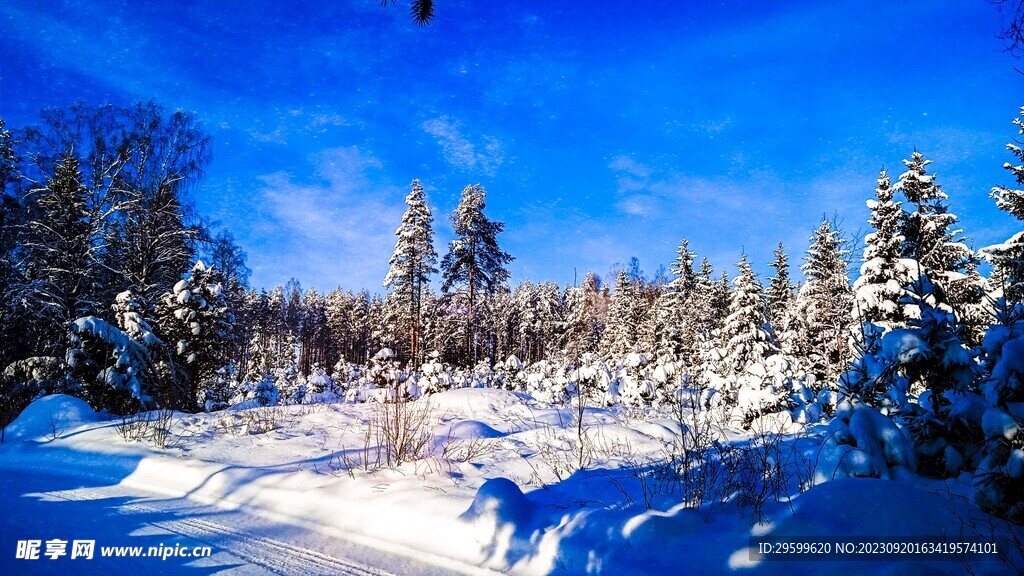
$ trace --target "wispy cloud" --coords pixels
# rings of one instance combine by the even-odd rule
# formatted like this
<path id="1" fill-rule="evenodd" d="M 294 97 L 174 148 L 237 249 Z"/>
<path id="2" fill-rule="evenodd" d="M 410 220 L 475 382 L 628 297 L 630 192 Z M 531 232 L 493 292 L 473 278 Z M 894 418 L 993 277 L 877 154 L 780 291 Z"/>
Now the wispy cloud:
<path id="1" fill-rule="evenodd" d="M 279 249 L 265 251 L 276 256 L 258 271 L 267 285 L 280 282 L 292 276 L 322 280 L 326 289 L 339 282 L 347 287 L 377 287 L 384 277 L 394 240 L 393 232 L 401 218 L 403 189 L 381 182 L 377 174 L 383 165 L 374 156 L 355 147 L 328 149 L 313 158 L 315 180 L 310 182 L 300 181 L 291 173 L 279 172 L 261 176 L 261 194 L 268 216 L 259 223 L 250 235 L 250 241 L 262 245 L 273 245 Z"/>
<path id="2" fill-rule="evenodd" d="M 446 162 L 462 170 L 478 172 L 492 177 L 505 160 L 504 148 L 500 140 L 489 135 L 470 136 L 465 134 L 461 123 L 446 116 L 441 116 L 423 122 L 421 128 L 429 135 L 435 138 Z"/>
<path id="3" fill-rule="evenodd" d="M 746 251 L 759 267 L 765 267 L 777 242 L 783 241 L 792 256 L 798 257 L 806 247 L 811 232 L 823 217 L 837 216 L 852 235 L 862 230 L 867 211 L 863 202 L 871 196 L 875 175 L 848 170 L 837 170 L 806 180 L 783 179 L 770 171 L 755 171 L 717 176 L 692 176 L 654 168 L 629 156 L 617 156 L 610 161 L 609 167 L 616 182 L 615 207 L 622 217 L 641 223 L 646 245 L 678 241 L 678 237 L 687 237 L 697 245 L 713 247 L 713 252 L 707 254 L 717 264 L 732 265 L 741 250 Z"/>

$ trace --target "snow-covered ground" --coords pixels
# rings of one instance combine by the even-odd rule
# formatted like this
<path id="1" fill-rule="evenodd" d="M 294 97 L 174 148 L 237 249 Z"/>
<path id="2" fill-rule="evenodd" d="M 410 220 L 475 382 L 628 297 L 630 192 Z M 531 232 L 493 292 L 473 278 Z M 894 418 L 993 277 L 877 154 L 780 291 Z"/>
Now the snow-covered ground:
<path id="1" fill-rule="evenodd" d="M 0 447 L 0 484 L 7 493 L 0 553 L 0 573 L 86 573 L 97 567 L 79 560 L 16 560 L 16 541 L 28 538 L 95 538 L 111 544 L 132 544 L 142 525 L 171 534 L 160 542 L 195 541 L 213 547 L 214 557 L 191 562 L 139 559 L 144 570 L 255 573 L 479 573 L 560 574 L 795 573 L 962 574 L 966 566 L 953 554 L 881 561 L 852 559 L 776 560 L 757 555 L 755 537 L 785 542 L 801 538 L 833 543 L 886 536 L 895 541 L 955 541 L 1009 531 L 1006 525 L 981 513 L 968 499 L 969 477 L 937 483 L 903 471 L 890 479 L 846 478 L 822 482 L 821 444 L 830 430 L 822 425 L 778 435 L 763 422 L 750 433 L 713 429 L 707 458 L 685 460 L 686 474 L 666 463 L 682 461 L 680 423 L 670 415 L 586 408 L 581 427 L 572 407 L 545 407 L 520 394 L 490 389 L 458 389 L 397 406 L 374 402 L 238 408 L 207 414 L 154 414 L 148 425 L 101 418 L 81 401 L 63 395 L 39 399 L 7 429 L 7 442 Z M 95 515 L 112 507 L 141 514 L 138 520 L 95 523 L 82 535 L 54 526 L 50 534 L 28 534 L 41 522 L 72 525 L 75 515 Z M 1006 574 L 1009 568 L 993 556 L 968 560 L 976 574 Z M 407 455 L 377 449 L 394 429 L 403 433 Z M 682 419 L 690 431 L 700 428 L 701 416 L 687 412 Z M 165 421 L 171 425 L 167 437 L 152 434 Z M 1020 555 L 998 541 L 1021 567 Z M 765 469 L 779 472 L 765 481 Z M 753 473 L 750 483 L 735 477 Z"/>

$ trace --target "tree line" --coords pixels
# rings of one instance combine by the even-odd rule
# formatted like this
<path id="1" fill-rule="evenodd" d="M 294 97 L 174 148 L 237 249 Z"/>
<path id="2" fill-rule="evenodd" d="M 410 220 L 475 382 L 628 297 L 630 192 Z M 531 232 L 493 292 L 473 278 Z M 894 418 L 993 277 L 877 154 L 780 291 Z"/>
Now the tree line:
<path id="1" fill-rule="evenodd" d="M 297 280 L 268 290 L 249 289 L 245 255 L 226 232 L 213 234 L 190 209 L 185 194 L 196 185 L 210 159 L 209 139 L 192 115 L 147 103 L 125 108 L 80 106 L 42 112 L 42 124 L 14 132 L 0 129 L 0 176 L 4 191 L 0 281 L 5 296 L 0 319 L 5 335 L 0 347 L 7 398 L 27 398 L 42 390 L 78 392 L 99 407 L 124 411 L 155 404 L 190 410 L 225 404 L 258 382 L 271 379 L 286 398 L 312 377 L 343 381 L 385 348 L 393 351 L 392 361 L 414 372 L 427 360 L 469 369 L 506 362 L 578 364 L 586 354 L 622 364 L 630 354 L 643 354 L 649 363 L 667 365 L 689 378 L 711 380 L 736 395 L 741 374 L 775 354 L 813 378 L 815 389 L 833 387 L 858 353 L 865 322 L 891 330 L 905 326 L 919 311 L 910 294 L 915 279 L 928 276 L 946 306 L 954 311 L 969 345 L 980 345 L 998 297 L 1020 302 L 1024 288 L 1020 237 L 976 253 L 968 247 L 948 198 L 923 154 L 913 150 L 895 182 L 884 169 L 877 178 L 859 277 L 851 283 L 852 246 L 835 223 L 824 219 L 812 233 L 796 280 L 780 243 L 765 287 L 742 254 L 733 279 L 696 255 L 682 239 L 669 273 L 646 279 L 635 262 L 608 283 L 592 271 L 576 286 L 526 280 L 510 286 L 507 266 L 513 258 L 498 245 L 504 225 L 485 216 L 486 191 L 479 185 L 466 186 L 451 218 L 456 235 L 442 258 L 434 247 L 433 216 L 421 183 L 412 181 L 382 295 L 363 290 L 304 291 Z M 1019 192 L 999 187 L 994 194 L 1000 207 L 1020 218 Z M 988 279 L 979 272 L 980 256 L 993 263 Z M 1007 164 L 1018 182 L 1021 168 Z"/>

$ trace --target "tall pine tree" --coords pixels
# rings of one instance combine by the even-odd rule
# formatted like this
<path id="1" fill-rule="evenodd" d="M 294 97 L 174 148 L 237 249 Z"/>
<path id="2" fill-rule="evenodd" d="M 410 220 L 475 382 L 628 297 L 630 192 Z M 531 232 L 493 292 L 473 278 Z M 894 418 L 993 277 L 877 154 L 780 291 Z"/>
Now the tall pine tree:
<path id="1" fill-rule="evenodd" d="M 927 173 L 927 167 L 932 161 L 924 158 L 921 153 L 915 150 L 909 159 L 902 160 L 907 170 L 901 174 L 895 188 L 902 192 L 914 211 L 905 214 L 902 230 L 903 242 L 903 256 L 917 261 L 920 269 L 913 272 L 927 275 L 943 289 L 948 291 L 951 281 L 959 278 L 975 257 L 962 238 L 962 230 L 954 228 L 958 221 L 956 215 L 949 212 L 948 196 L 935 181 L 936 175 Z"/>
<path id="2" fill-rule="evenodd" d="M 450 243 L 448 252 L 444 257 L 441 265 L 443 276 L 442 290 L 447 294 L 453 287 L 463 286 L 466 308 L 466 359 L 470 365 L 476 362 L 477 350 L 474 338 L 474 305 L 479 294 L 490 294 L 505 286 L 510 275 L 506 267 L 514 258 L 499 248 L 496 236 L 504 230 L 504 223 L 489 220 L 484 214 L 486 192 L 480 184 L 464 187 L 459 205 L 451 217 L 456 238 Z"/>
<path id="3" fill-rule="evenodd" d="M 848 251 L 845 247 L 841 233 L 825 218 L 812 236 L 802 269 L 805 281 L 797 296 L 794 313 L 802 318 L 789 322 L 794 333 L 804 332 L 804 336 L 790 340 L 803 339 L 803 349 L 792 350 L 794 356 L 806 358 L 809 368 L 820 381 L 834 383 L 846 360 L 847 336 L 851 318 L 852 293 L 847 268 Z M 802 347 L 794 342 L 789 342 L 790 346 Z"/>
<path id="4" fill-rule="evenodd" d="M 697 276 L 694 266 L 694 254 L 689 248 L 688 240 L 683 238 L 677 251 L 677 256 L 670 269 L 674 277 L 664 288 L 656 301 L 654 314 L 652 314 L 653 325 L 653 336 L 659 355 L 678 359 L 694 349 L 696 325 L 688 315 L 688 307 L 697 283 Z M 687 357 L 687 365 L 692 365 L 693 358 Z"/>
<path id="5" fill-rule="evenodd" d="M 770 264 L 775 271 L 766 290 L 769 316 L 773 329 L 780 330 L 785 316 L 794 299 L 794 287 L 790 279 L 788 259 L 783 243 L 781 241 L 774 252 L 774 258 Z"/>
<path id="6" fill-rule="evenodd" d="M 860 276 L 854 284 L 853 318 L 858 323 L 869 322 L 888 329 L 903 326 L 907 317 L 900 302 L 910 278 L 901 258 L 904 242 L 901 230 L 901 223 L 905 216 L 900 202 L 895 200 L 891 180 L 884 169 L 880 172 L 874 199 L 866 202 L 872 213 L 869 223 L 874 231 L 866 235 Z"/>
<path id="7" fill-rule="evenodd" d="M 32 190 L 28 197 L 28 216 L 22 237 L 25 263 L 20 294 L 35 318 L 42 323 L 35 328 L 41 340 L 37 347 L 63 356 L 63 351 L 53 347 L 65 341 L 64 335 L 71 321 L 96 312 L 98 308 L 95 298 L 98 265 L 95 257 L 96 243 L 96 230 L 90 217 L 87 188 L 83 185 L 78 159 L 73 154 L 65 154 L 53 167 L 53 174 L 42 188 Z"/>
<path id="8" fill-rule="evenodd" d="M 390 269 L 384 281 L 384 286 L 392 289 L 399 297 L 404 304 L 408 316 L 407 320 L 409 340 L 409 358 L 415 367 L 421 362 L 421 327 L 422 299 L 424 291 L 428 287 L 430 275 L 437 272 L 435 266 L 438 257 L 433 246 L 432 214 L 426 200 L 424 191 L 418 180 L 413 180 L 410 191 L 405 201 L 407 208 L 402 218 L 402 222 L 395 233 L 398 238 L 390 262 Z"/>

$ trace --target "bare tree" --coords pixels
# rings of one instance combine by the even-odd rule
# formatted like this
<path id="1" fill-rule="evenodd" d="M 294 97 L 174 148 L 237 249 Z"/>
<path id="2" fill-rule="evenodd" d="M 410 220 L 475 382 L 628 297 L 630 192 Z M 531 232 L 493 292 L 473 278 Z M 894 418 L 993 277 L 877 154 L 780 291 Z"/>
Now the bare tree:
<path id="1" fill-rule="evenodd" d="M 1024 57 L 1024 0 L 993 0 L 1001 12 L 1009 13 L 1010 19 L 998 35 L 1005 43 L 1005 49 L 1016 58 Z"/>

